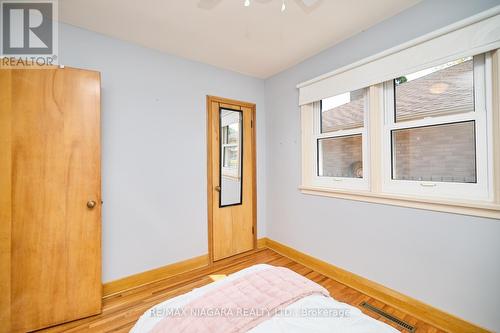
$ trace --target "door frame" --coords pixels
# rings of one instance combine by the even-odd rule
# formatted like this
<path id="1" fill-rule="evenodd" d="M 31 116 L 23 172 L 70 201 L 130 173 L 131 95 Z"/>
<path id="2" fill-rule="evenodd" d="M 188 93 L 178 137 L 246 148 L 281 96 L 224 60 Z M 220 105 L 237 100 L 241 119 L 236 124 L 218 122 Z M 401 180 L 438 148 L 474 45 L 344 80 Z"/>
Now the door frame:
<path id="1" fill-rule="evenodd" d="M 253 203 L 252 207 L 253 215 L 253 249 L 244 253 L 243 254 L 257 250 L 257 192 L 256 169 L 256 105 L 253 103 L 246 102 L 220 97 L 208 95 L 207 94 L 206 99 L 207 120 L 206 118 L 207 128 L 207 202 L 208 234 L 208 251 L 209 263 L 211 266 L 214 262 L 213 257 L 213 198 L 214 184 L 212 176 L 212 164 L 213 158 L 219 158 L 219 152 L 214 152 L 212 149 L 212 140 L 213 136 L 212 127 L 213 115 L 211 111 L 211 105 L 213 101 L 221 104 L 225 104 L 229 107 L 232 105 L 250 108 L 251 112 L 251 131 L 252 135 L 251 144 L 252 148 L 250 153 L 252 158 L 252 185 Z M 237 254 L 231 258 L 237 257 L 242 254 Z"/>

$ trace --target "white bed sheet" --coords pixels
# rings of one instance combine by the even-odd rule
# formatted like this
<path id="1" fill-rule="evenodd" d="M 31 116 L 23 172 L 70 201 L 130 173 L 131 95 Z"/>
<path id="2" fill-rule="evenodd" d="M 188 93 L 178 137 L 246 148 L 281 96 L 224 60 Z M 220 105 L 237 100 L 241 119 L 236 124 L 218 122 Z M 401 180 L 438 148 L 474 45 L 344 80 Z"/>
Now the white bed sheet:
<path id="1" fill-rule="evenodd" d="M 345 303 L 339 302 L 332 298 L 319 295 L 314 295 L 303 298 L 285 308 L 287 315 L 275 316 L 253 328 L 249 333 L 312 333 L 330 333 L 334 332 L 353 333 L 397 333 L 398 331 L 391 327 L 364 314 L 358 309 Z M 264 264 L 255 265 L 232 274 L 225 278 L 171 299 L 161 303 L 147 310 L 139 319 L 130 332 L 135 333 L 148 333 L 162 319 L 162 315 L 171 309 L 181 308 L 188 303 L 215 288 L 254 271 L 262 270 L 271 266 Z M 329 309 L 347 312 L 347 316 L 296 316 L 305 310 L 314 311 L 314 309 Z"/>

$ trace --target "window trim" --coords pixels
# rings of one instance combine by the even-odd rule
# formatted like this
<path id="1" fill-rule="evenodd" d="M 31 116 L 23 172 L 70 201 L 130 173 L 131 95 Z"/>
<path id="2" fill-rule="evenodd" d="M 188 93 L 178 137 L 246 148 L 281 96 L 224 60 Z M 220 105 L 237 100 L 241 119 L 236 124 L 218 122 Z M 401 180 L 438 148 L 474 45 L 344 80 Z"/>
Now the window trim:
<path id="1" fill-rule="evenodd" d="M 243 115 L 241 110 L 235 110 L 223 107 L 225 108 L 220 108 L 220 113 L 222 109 L 223 110 L 238 112 L 240 113 L 239 119 L 240 133 L 240 143 L 224 143 L 224 139 L 229 139 L 229 128 L 230 124 L 224 126 L 221 122 L 220 129 L 221 136 L 220 153 L 220 158 L 221 168 L 220 177 L 228 178 L 234 180 L 240 180 L 242 173 L 242 165 L 241 165 L 243 157 L 242 150 L 243 134 L 241 130 L 242 128 L 242 119 Z M 238 147 L 238 159 L 240 162 L 240 167 L 228 167 L 224 166 L 226 157 L 225 152 L 225 148 L 230 148 L 233 147 Z M 227 127 L 227 131 L 223 131 L 224 127 Z"/>
<path id="2" fill-rule="evenodd" d="M 321 101 L 313 103 L 313 123 L 312 134 L 313 166 L 313 173 L 311 176 L 312 186 L 329 187 L 341 189 L 360 190 L 369 190 L 370 186 L 370 163 L 368 163 L 370 155 L 369 139 L 368 138 L 369 133 L 368 129 L 369 125 L 369 90 L 367 87 L 364 91 L 364 98 L 363 127 L 353 128 L 343 130 L 339 130 L 327 132 L 322 132 L 322 118 Z M 319 140 L 324 139 L 346 137 L 356 135 L 361 135 L 362 143 L 363 178 L 337 177 L 319 176 Z"/>
<path id="3" fill-rule="evenodd" d="M 369 141 L 370 151 L 368 159 L 363 161 L 364 175 L 368 166 L 370 170 L 369 187 L 365 190 L 334 187 L 315 184 L 313 180 L 315 169 L 313 129 L 315 125 L 314 112 L 314 103 L 306 104 L 301 107 L 302 142 L 302 184 L 298 187 L 302 194 L 314 195 L 413 208 L 500 219 L 500 153 L 492 153 L 500 151 L 500 64 L 500 49 L 490 52 L 490 56 L 485 58 L 485 80 L 490 83 L 485 86 L 486 104 L 485 106 L 488 110 L 485 119 L 487 126 L 486 134 L 490 143 L 486 152 L 490 167 L 487 172 L 489 198 L 480 200 L 457 198 L 449 198 L 427 196 L 407 195 L 399 193 L 390 193 L 383 189 L 384 177 L 371 175 L 383 174 L 385 169 L 382 155 L 384 143 L 383 128 L 380 124 L 384 124 L 386 115 L 383 111 L 385 107 L 384 88 L 384 83 L 370 86 L 368 95 L 369 107 L 365 115 L 369 119 L 368 126 L 364 125 L 367 132 L 365 141 Z"/>
<path id="4" fill-rule="evenodd" d="M 488 124 L 486 115 L 492 112 L 487 110 L 486 95 L 486 90 L 490 88 L 491 82 L 485 82 L 485 72 L 491 69 L 491 59 L 489 55 L 479 55 L 474 57 L 474 111 L 470 112 L 445 115 L 398 122 L 395 121 L 395 95 L 392 81 L 384 82 L 384 121 L 381 125 L 383 129 L 383 146 L 382 150 L 383 162 L 383 172 L 382 193 L 395 194 L 414 196 L 438 197 L 461 200 L 465 197 L 469 200 L 484 201 L 491 201 L 491 192 L 488 186 L 490 182 L 489 175 L 490 164 L 488 158 L 488 149 L 489 149 L 487 132 Z M 475 128 L 476 178 L 476 183 L 456 183 L 450 182 L 397 180 L 392 178 L 394 155 L 392 144 L 392 131 L 398 130 L 460 123 L 474 121 Z"/>
<path id="5" fill-rule="evenodd" d="M 471 201 L 459 201 L 436 198 L 419 198 L 407 196 L 392 194 L 377 193 L 369 191 L 353 191 L 310 186 L 306 185 L 302 185 L 298 187 L 302 194 L 319 196 L 358 201 L 419 209 L 435 211 L 490 218 L 496 219 L 500 219 L 500 204 L 494 203 Z"/>

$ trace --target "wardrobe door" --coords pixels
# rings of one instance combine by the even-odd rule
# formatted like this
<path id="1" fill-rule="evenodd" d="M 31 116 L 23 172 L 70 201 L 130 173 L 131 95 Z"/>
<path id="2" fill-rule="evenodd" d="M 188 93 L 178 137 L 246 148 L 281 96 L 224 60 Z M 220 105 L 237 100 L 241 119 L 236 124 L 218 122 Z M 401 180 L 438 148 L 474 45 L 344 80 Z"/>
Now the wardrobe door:
<path id="1" fill-rule="evenodd" d="M 45 69 L 0 69 L 0 82 L 2 86 L 0 94 L 0 202 L 2 262 L 1 266 L 0 327 L 12 332 L 32 330 L 96 314 L 101 311 L 101 204 L 100 181 L 100 76 L 98 72 L 66 68 Z"/>

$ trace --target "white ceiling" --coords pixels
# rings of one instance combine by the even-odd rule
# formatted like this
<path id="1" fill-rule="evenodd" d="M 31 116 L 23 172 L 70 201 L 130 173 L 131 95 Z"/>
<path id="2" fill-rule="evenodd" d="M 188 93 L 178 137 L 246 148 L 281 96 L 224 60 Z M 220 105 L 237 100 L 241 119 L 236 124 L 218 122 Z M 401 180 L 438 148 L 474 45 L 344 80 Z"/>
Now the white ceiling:
<path id="1" fill-rule="evenodd" d="M 305 6 L 301 0 L 286 0 L 287 7 L 284 12 L 280 12 L 281 0 L 251 0 L 251 7 L 243 7 L 244 0 L 61 0 L 60 5 L 60 20 L 73 25 L 172 54 L 260 78 L 266 78 L 294 65 L 307 58 L 417 3 L 420 0 L 318 0 L 316 4 L 310 7 Z"/>

